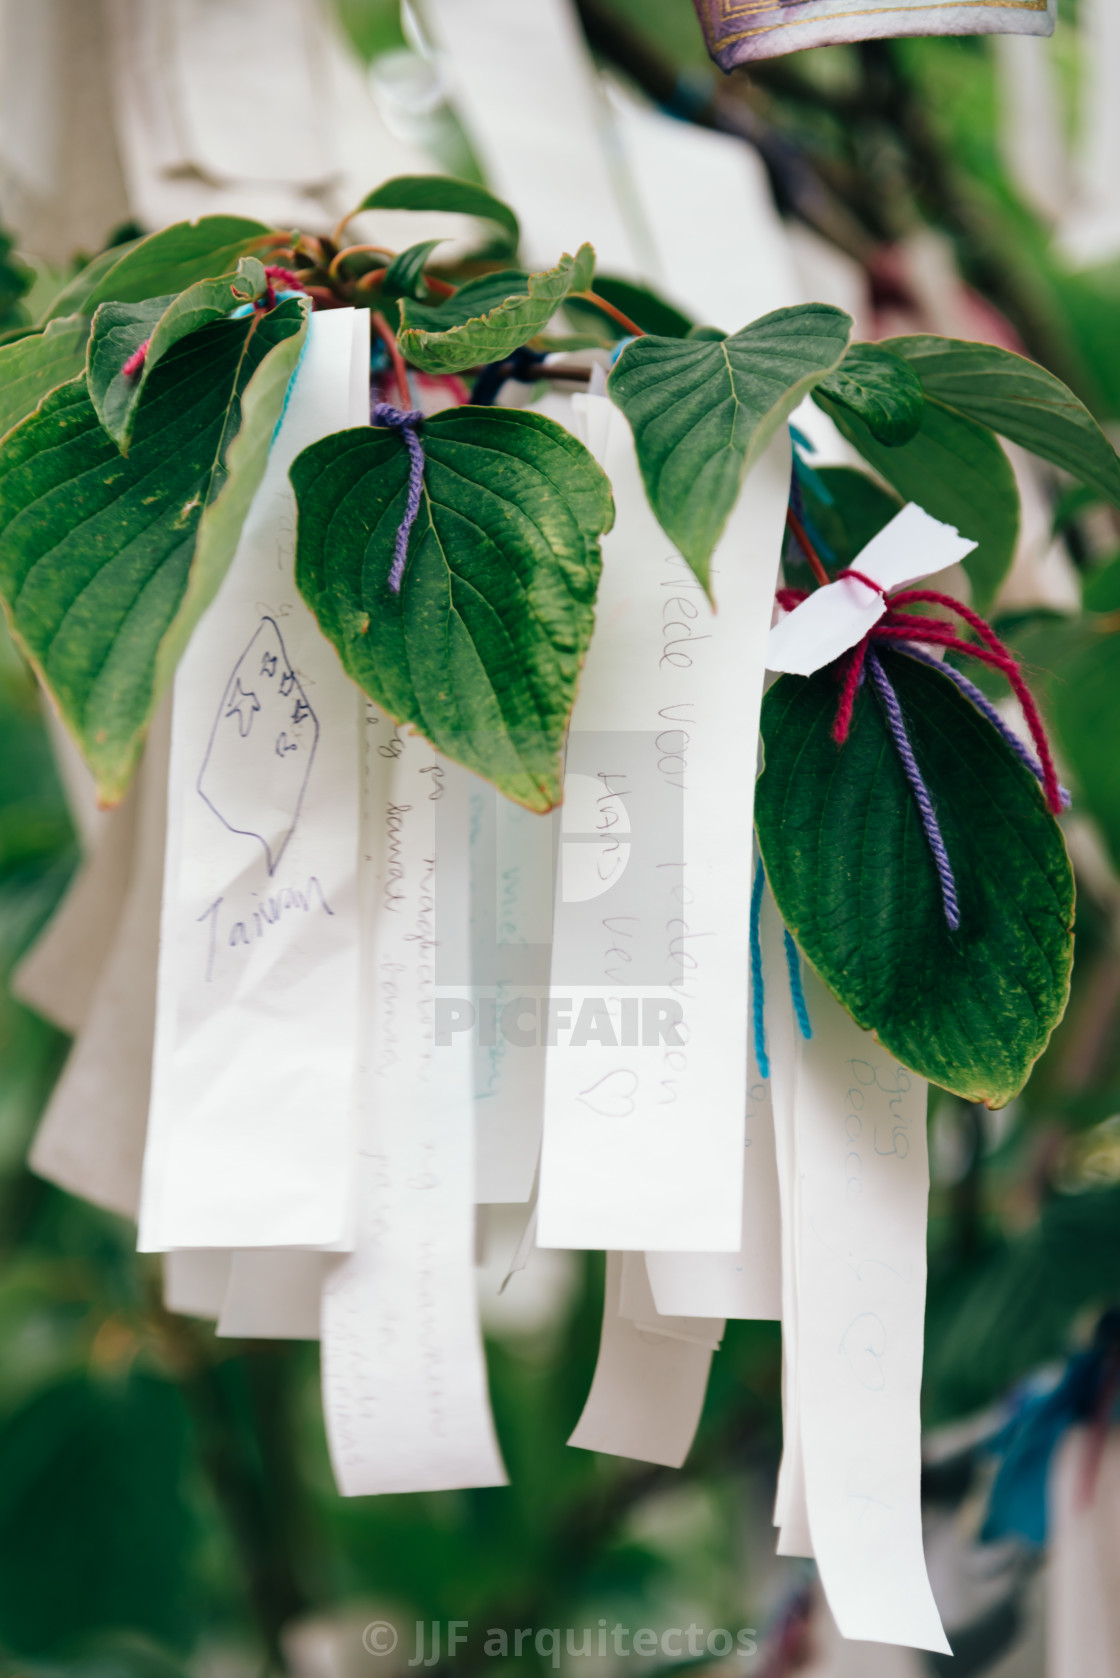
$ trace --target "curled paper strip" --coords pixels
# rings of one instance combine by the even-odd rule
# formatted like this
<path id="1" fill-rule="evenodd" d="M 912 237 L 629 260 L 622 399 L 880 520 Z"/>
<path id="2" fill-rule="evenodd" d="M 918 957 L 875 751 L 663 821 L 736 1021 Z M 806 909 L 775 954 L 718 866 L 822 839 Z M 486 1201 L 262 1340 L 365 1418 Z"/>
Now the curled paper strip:
<path id="1" fill-rule="evenodd" d="M 738 65 L 812 47 L 877 38 L 922 35 L 1022 34 L 1051 35 L 1056 22 L 1056 0 L 877 0 L 757 0 L 694 0 L 710 53 L 725 72 Z"/>
<path id="2" fill-rule="evenodd" d="M 855 577 L 845 577 L 815 591 L 772 628 L 767 650 L 767 667 L 774 671 L 808 676 L 830 663 L 861 641 L 887 611 L 885 592 L 929 576 L 960 561 L 978 545 L 959 534 L 956 529 L 935 519 L 911 502 L 885 526 L 860 553 L 851 569 L 875 584 L 881 592 L 875 592 Z"/>

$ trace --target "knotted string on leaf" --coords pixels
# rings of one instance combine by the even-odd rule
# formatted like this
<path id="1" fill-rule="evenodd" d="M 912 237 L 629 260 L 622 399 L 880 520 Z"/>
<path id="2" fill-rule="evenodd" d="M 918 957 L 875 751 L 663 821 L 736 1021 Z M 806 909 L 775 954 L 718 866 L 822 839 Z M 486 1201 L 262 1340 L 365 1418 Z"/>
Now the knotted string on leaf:
<path id="1" fill-rule="evenodd" d="M 410 459 L 409 483 L 405 512 L 395 538 L 394 558 L 388 579 L 389 590 L 395 594 L 400 592 L 407 560 L 409 541 L 421 504 L 425 458 L 418 431 L 425 417 L 422 411 L 397 409 L 390 404 L 378 402 L 371 409 L 372 425 L 386 427 L 398 431 L 406 445 Z"/>

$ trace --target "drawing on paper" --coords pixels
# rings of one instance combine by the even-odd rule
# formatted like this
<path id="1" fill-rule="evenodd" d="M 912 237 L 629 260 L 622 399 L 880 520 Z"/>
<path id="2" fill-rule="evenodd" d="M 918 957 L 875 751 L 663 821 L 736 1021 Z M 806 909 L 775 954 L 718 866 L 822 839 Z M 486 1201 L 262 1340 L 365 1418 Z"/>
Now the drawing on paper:
<path id="1" fill-rule="evenodd" d="M 288 657 L 277 622 L 266 615 L 235 666 L 222 693 L 197 784 L 201 798 L 229 830 L 257 840 L 265 851 L 269 875 L 274 873 L 297 825 L 319 738 L 319 723 Z"/>

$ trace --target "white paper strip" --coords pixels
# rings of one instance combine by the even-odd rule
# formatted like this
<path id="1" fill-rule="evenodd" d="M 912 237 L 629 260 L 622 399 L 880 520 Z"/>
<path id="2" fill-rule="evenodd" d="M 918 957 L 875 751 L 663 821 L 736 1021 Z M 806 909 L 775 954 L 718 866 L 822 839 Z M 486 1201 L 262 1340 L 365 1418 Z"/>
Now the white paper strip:
<path id="1" fill-rule="evenodd" d="M 150 1095 L 156 1004 L 155 992 L 167 801 L 170 707 L 164 705 L 154 721 L 131 800 L 135 807 L 135 844 L 126 848 L 131 864 L 131 876 L 117 925 L 91 994 L 81 1003 L 81 1030 L 32 1143 L 28 1164 L 37 1174 L 104 1208 L 132 1218 L 137 1216 Z M 82 931 L 77 904 L 74 919 L 59 929 L 58 940 Z M 121 839 L 127 839 L 129 820 L 122 814 Z M 85 967 L 82 952 L 74 951 L 75 968 Z"/>
<path id="2" fill-rule="evenodd" d="M 195 632 L 176 676 L 155 1064 L 140 1232 L 141 1251 L 174 1247 L 329 1246 L 347 1239 L 351 1224 L 352 1112 L 358 981 L 356 882 L 360 697 L 296 590 L 293 575 L 295 508 L 286 470 L 305 445 L 364 418 L 369 319 L 363 310 L 315 313 L 292 395 L 235 557 L 218 597 Z"/>
<path id="3" fill-rule="evenodd" d="M 686 1458 L 700 1420 L 712 1355 L 712 1344 L 652 1331 L 620 1315 L 624 1254 L 608 1252 L 602 1336 L 595 1373 L 585 1408 L 568 1443 L 577 1447 L 679 1468 Z M 710 1335 L 712 1323 L 703 1325 Z"/>
<path id="4" fill-rule="evenodd" d="M 163 1280 L 163 1298 L 166 1309 L 179 1314 L 217 1322 L 228 1289 L 232 1254 L 218 1249 L 182 1250 L 165 1253 L 162 1258 Z"/>
<path id="5" fill-rule="evenodd" d="M 441 996 L 436 974 L 441 942 L 464 943 L 469 912 L 467 870 L 467 778 L 417 736 L 404 737 L 371 706 L 367 710 L 363 854 L 363 1001 L 360 1036 L 369 1056 L 361 1071 L 361 1125 L 358 1176 L 358 1239 L 355 1253 L 335 1262 L 324 1287 L 322 1310 L 323 1400 L 335 1477 L 343 1496 L 505 1484 L 489 1408 L 475 1292 L 472 1050 L 469 1037 L 441 1029 Z"/>
<path id="6" fill-rule="evenodd" d="M 705 1347 L 714 1352 L 719 1349 L 725 1329 L 725 1320 L 707 1315 L 694 1317 L 684 1314 L 666 1314 L 658 1310 L 650 1283 L 645 1255 L 638 1253 L 622 1254 L 622 1271 L 620 1281 L 619 1315 L 633 1322 L 637 1328 Z"/>
<path id="7" fill-rule="evenodd" d="M 741 1242 L 743 1147 L 747 1076 L 747 977 L 753 775 L 765 651 L 789 483 L 789 440 L 778 437 L 751 475 L 714 558 L 714 586 L 720 609 L 713 614 L 692 572 L 661 531 L 648 507 L 626 421 L 606 398 L 583 399 L 594 449 L 599 425 L 607 431 L 605 462 L 616 496 L 616 524 L 606 540 L 595 635 L 581 681 L 569 743 L 554 942 L 538 1237 L 541 1246 L 736 1252 Z"/>
<path id="8" fill-rule="evenodd" d="M 950 1652 L 925 1571 L 920 1500 L 920 1397 L 925 1299 L 928 1180 L 925 1085 L 860 1030 L 808 970 L 805 993 L 814 1035 L 802 1050 L 797 1079 L 798 1396 L 808 1512 L 813 1550 L 832 1612 L 845 1637 Z"/>
<path id="9" fill-rule="evenodd" d="M 744 1150 L 742 1241 L 738 1253 L 646 1253 L 646 1267 L 658 1313 L 668 1316 L 774 1319 L 781 1317 L 781 1236 L 774 1119 L 769 1085 L 760 1077 L 752 1039 L 749 1044 L 746 1132 Z"/>
<path id="10" fill-rule="evenodd" d="M 334 1262 L 327 1254 L 289 1249 L 233 1252 L 216 1331 L 219 1337 L 318 1340 L 320 1331 L 320 1298 L 328 1265 Z"/>
<path id="11" fill-rule="evenodd" d="M 767 667 L 774 671 L 809 675 L 836 659 L 860 641 L 888 610 L 885 597 L 854 578 L 844 578 L 817 589 L 772 627 L 766 654 Z M 955 528 L 934 519 L 915 504 L 909 503 L 879 532 L 857 557 L 851 566 L 884 591 L 902 587 L 953 565 L 975 549 L 976 542 L 960 535 Z"/>
<path id="12" fill-rule="evenodd" d="M 601 270 L 635 274 L 648 267 L 648 239 L 617 168 L 610 144 L 610 115 L 601 96 L 571 0 L 427 0 L 424 9 L 446 54 L 446 69 L 458 107 L 492 188 L 516 209 L 521 220 L 524 252 L 531 266 L 552 266 L 564 250 L 572 252 L 586 240 L 594 245 Z"/>

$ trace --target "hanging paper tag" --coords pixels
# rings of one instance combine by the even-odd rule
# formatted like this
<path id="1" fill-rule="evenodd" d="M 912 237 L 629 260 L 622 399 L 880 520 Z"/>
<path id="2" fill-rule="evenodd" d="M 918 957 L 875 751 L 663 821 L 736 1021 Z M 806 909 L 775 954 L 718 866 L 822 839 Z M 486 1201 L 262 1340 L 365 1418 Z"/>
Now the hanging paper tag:
<path id="1" fill-rule="evenodd" d="M 977 543 L 961 536 L 955 528 L 934 519 L 912 502 L 891 520 L 861 552 L 851 567 L 879 586 L 880 593 L 854 578 L 844 578 L 815 590 L 772 628 L 767 649 L 767 667 L 773 671 L 809 675 L 836 659 L 863 639 L 887 611 L 885 592 L 916 581 L 956 563 L 976 548 Z"/>
<path id="2" fill-rule="evenodd" d="M 694 0 L 711 55 L 725 72 L 744 63 L 819 46 L 887 37 L 1013 33 L 1052 35 L 1057 15 L 1055 0 L 954 0 L 950 6 L 943 0 L 799 0 Z"/>
<path id="3" fill-rule="evenodd" d="M 228 1289 L 232 1255 L 221 1249 L 180 1249 L 163 1254 L 163 1303 L 167 1310 L 179 1314 L 217 1322 Z"/>
<path id="4" fill-rule="evenodd" d="M 315 314 L 287 410 L 228 576 L 190 643 L 176 677 L 153 1092 L 140 1229 L 141 1251 L 173 1247 L 330 1246 L 346 1240 L 350 1227 L 352 1099 L 357 1021 L 358 960 L 356 898 L 360 697 L 294 587 L 295 505 L 286 470 L 308 443 L 364 418 L 368 386 L 368 314 L 339 309 Z"/>
<path id="5" fill-rule="evenodd" d="M 357 1166 L 358 1228 L 356 1251 L 333 1264 L 324 1287 L 322 1306 L 323 1401 L 336 1480 L 343 1495 L 449 1489 L 506 1483 L 489 1409 L 475 1288 L 472 1046 L 468 1035 L 449 1029 L 455 997 L 441 994 L 437 969 L 444 940 L 456 948 L 466 943 L 469 912 L 466 774 L 444 760 L 420 736 L 403 736 L 372 706 L 367 707 L 363 838 L 363 1003 L 359 1033 L 366 1052 L 360 1072 L 360 1136 Z"/>
<path id="6" fill-rule="evenodd" d="M 1079 1427 L 1071 1430 L 1055 1454 L 1048 1485 L 1047 1678 L 1111 1678 L 1120 1668 L 1120 1436 L 1114 1427 L 1105 1440 L 1094 1439 L 1093 1430 Z"/>
<path id="7" fill-rule="evenodd" d="M 600 424 L 616 502 L 616 527 L 606 539 L 595 634 L 583 673 L 568 746 L 549 1014 L 541 1023 L 548 1048 L 538 1238 L 542 1246 L 734 1252 L 740 1247 L 747 1046 L 750 870 L 755 757 L 766 639 L 788 492 L 789 441 L 778 438 L 751 474 L 714 559 L 715 614 L 685 560 L 673 550 L 649 510 L 626 420 L 605 398 L 583 399 L 593 448 Z"/>
<path id="8" fill-rule="evenodd" d="M 950 1652 L 926 1574 L 922 1542 L 920 1400 L 925 1297 L 928 1178 L 925 1082 L 899 1065 L 856 1025 L 808 970 L 805 991 L 814 1035 L 801 1048 L 796 1080 L 797 1398 L 812 1549 L 832 1612 L 845 1637 Z"/>
<path id="9" fill-rule="evenodd" d="M 37 1174 L 106 1209 L 131 1218 L 137 1217 L 150 1096 L 156 1007 L 155 992 L 167 803 L 170 709 L 164 704 L 153 723 L 130 803 L 134 816 L 107 830 L 107 841 L 118 833 L 132 870 L 117 923 L 90 994 L 81 1004 L 81 1029 L 36 1134 L 28 1161 Z M 71 919 L 69 898 L 64 905 L 57 933 L 48 928 L 55 961 L 75 936 L 92 930 L 87 882 L 100 874 L 96 853 L 85 877 L 79 877 Z M 70 1007 L 79 1007 L 80 990 L 67 992 Z M 82 952 L 72 952 L 76 968 L 82 969 Z"/>
<path id="10" fill-rule="evenodd" d="M 287 1249 L 257 1250 L 232 1253 L 227 1284 L 215 1330 L 219 1337 L 318 1340 L 320 1333 L 320 1301 L 326 1268 L 332 1261 L 328 1254 Z"/>
<path id="11" fill-rule="evenodd" d="M 640 1255 L 608 1252 L 602 1335 L 596 1368 L 587 1403 L 568 1445 L 680 1468 L 688 1453 L 700 1418 L 713 1350 L 719 1339 L 710 1320 L 694 1325 L 697 1335 L 665 1334 L 647 1325 L 657 1317 L 643 1274 L 630 1277 L 631 1309 L 637 1309 L 645 1320 L 641 1325 L 621 1314 L 623 1269 L 626 1259 L 640 1263 Z M 644 1286 L 645 1300 L 634 1301 L 632 1290 Z"/>

